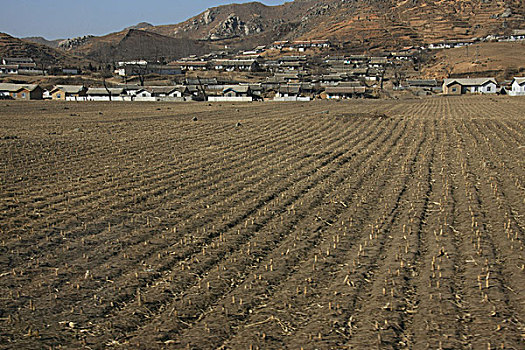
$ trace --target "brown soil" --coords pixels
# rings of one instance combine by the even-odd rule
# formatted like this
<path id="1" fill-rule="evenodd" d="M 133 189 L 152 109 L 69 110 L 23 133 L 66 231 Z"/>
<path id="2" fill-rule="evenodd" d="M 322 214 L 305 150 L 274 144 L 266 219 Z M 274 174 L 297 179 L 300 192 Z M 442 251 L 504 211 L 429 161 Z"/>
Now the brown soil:
<path id="1" fill-rule="evenodd" d="M 466 76 L 474 77 L 477 76 L 494 76 L 501 80 L 512 78 L 513 75 L 522 76 L 525 71 L 525 42 L 495 42 L 493 43 L 481 43 L 464 47 L 451 49 L 441 50 L 436 53 L 431 63 L 423 69 L 422 75 L 429 77 L 447 78 L 451 75 L 455 77 Z"/>
<path id="2" fill-rule="evenodd" d="M 294 103 L 194 104 L 2 102 L 0 112 L 0 288 L 0 348 L 86 348 L 293 349 L 471 349 L 523 349 L 525 306 L 525 261 L 523 250 L 525 235 L 525 99 L 502 97 L 462 97 L 399 101 L 367 101 Z"/>

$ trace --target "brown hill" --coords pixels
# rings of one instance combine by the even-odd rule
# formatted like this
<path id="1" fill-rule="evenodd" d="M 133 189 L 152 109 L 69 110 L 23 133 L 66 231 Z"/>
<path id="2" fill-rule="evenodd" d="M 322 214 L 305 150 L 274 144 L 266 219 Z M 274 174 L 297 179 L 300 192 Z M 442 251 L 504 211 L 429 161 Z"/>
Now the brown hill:
<path id="1" fill-rule="evenodd" d="M 265 45 L 277 40 L 310 39 L 328 39 L 345 43 L 345 47 L 359 51 L 375 49 L 394 49 L 410 45 L 418 45 L 452 39 L 464 39 L 492 35 L 509 34 L 512 30 L 525 28 L 525 2 L 520 0 L 310 0 L 297 0 L 276 6 L 269 6 L 256 2 L 226 5 L 212 8 L 179 24 L 154 26 L 143 23 L 129 29 L 99 37 L 86 37 L 74 41 L 63 47 L 71 52 L 81 54 L 92 59 L 105 62 L 136 58 L 157 59 L 162 57 L 172 59 L 191 54 L 198 54 L 214 49 L 228 47 L 240 49 L 252 48 L 257 45 Z"/>
<path id="2" fill-rule="evenodd" d="M 90 59 L 105 62 L 112 62 L 120 60 L 132 59 L 163 60 L 161 59 L 169 60 L 178 58 L 192 54 L 202 54 L 210 51 L 213 47 L 208 43 L 186 38 L 179 38 L 169 37 L 154 33 L 142 30 L 129 29 L 121 32 L 111 34 L 101 37 L 97 37 L 89 38 L 84 44 L 74 48 L 70 51 L 77 54 L 81 54 Z"/>
<path id="3" fill-rule="evenodd" d="M 512 29 L 517 29 L 525 25 L 524 18 L 525 11 L 524 2 L 517 0 L 490 1 L 484 0 L 395 0 L 387 1 L 374 0 L 370 1 L 343 1 L 333 2 L 329 1 L 325 13 L 320 16 L 316 15 L 318 10 L 312 11 L 304 17 L 299 28 L 294 32 L 295 36 L 310 38 L 321 38 L 336 39 L 353 42 L 369 48 L 377 46 L 397 48 L 404 45 L 425 44 L 444 40 L 483 37 L 493 34 L 501 34 L 510 33 Z"/>
<path id="4" fill-rule="evenodd" d="M 228 39 L 231 45 L 243 46 L 253 38 L 263 39 L 258 42 L 262 45 L 274 40 L 291 39 L 329 39 L 352 43 L 363 48 L 384 47 L 393 47 L 434 42 L 442 40 L 481 37 L 492 34 L 510 33 L 511 30 L 525 27 L 525 3 L 520 0 L 503 0 L 497 1 L 479 0 L 332 0 L 298 0 L 277 6 L 267 6 L 257 2 L 221 6 L 210 9 L 180 24 L 151 27 L 147 30 L 168 36 L 221 42 Z"/>
<path id="5" fill-rule="evenodd" d="M 60 42 L 64 39 L 48 40 L 43 37 L 25 37 L 20 39 L 31 42 L 47 46 L 54 48 L 58 48 Z"/>
<path id="6" fill-rule="evenodd" d="M 451 76 L 456 77 L 464 77 L 468 76 L 472 77 L 493 76 L 501 80 L 508 79 L 517 75 L 522 76 L 525 71 L 525 43 L 513 42 L 489 42 L 485 43 L 481 43 L 466 47 L 437 51 L 421 72 L 422 76 L 436 78 L 443 78 Z"/>
<path id="7" fill-rule="evenodd" d="M 48 66 L 49 65 L 70 65 L 83 67 L 89 63 L 85 59 L 63 51 L 52 48 L 48 46 L 27 41 L 16 38 L 4 33 L 0 33 L 0 57 L 32 57 L 38 65 Z"/>

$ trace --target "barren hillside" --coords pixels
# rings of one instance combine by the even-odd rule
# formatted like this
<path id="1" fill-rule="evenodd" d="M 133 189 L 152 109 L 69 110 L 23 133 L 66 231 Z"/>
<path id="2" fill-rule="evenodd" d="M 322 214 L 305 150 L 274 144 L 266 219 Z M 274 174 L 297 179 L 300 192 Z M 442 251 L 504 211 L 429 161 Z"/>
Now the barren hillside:
<path id="1" fill-rule="evenodd" d="M 4 33 L 0 33 L 0 57 L 31 57 L 39 64 L 48 65 L 55 64 L 66 65 L 70 64 L 82 66 L 88 62 L 84 59 L 74 55 L 74 54 L 55 49 L 48 46 L 16 38 Z"/>
<path id="2" fill-rule="evenodd" d="M 466 75 L 475 76 L 494 76 L 501 80 L 510 78 L 514 75 L 522 75 L 525 70 L 525 43 L 497 42 L 492 43 L 481 43 L 467 47 L 457 48 L 436 52 L 431 61 L 422 71 L 423 76 L 442 78 L 449 76 L 462 76 Z"/>
<path id="3" fill-rule="evenodd" d="M 179 58 L 191 54 L 202 54 L 208 52 L 212 46 L 208 43 L 186 38 L 180 38 L 170 37 L 142 30 L 129 29 L 129 30 L 111 34 L 101 37 L 97 37 L 91 38 L 84 44 L 72 49 L 71 52 L 78 53 L 95 60 L 109 62 L 121 59 L 140 58 L 152 60 Z"/>
<path id="4" fill-rule="evenodd" d="M 340 42 L 345 42 L 348 46 L 363 50 L 377 48 L 398 48 L 402 46 L 435 42 L 443 40 L 482 37 L 492 34 L 502 34 L 509 33 L 514 29 L 525 28 L 525 6 L 521 0 L 503 0 L 499 1 L 473 0 L 458 1 L 452 0 L 361 0 L 354 1 L 339 0 L 298 0 L 277 6 L 267 6 L 257 2 L 227 5 L 211 8 L 200 14 L 181 23 L 171 25 L 151 26 L 139 26 L 141 32 L 149 32 L 163 35 L 154 38 L 154 47 L 161 48 L 164 55 L 175 55 L 184 52 L 198 53 L 204 42 L 211 45 L 245 48 L 267 44 L 276 40 L 297 39 L 329 39 Z M 108 52 L 123 56 L 130 52 L 123 39 L 132 35 L 138 38 L 138 33 L 127 30 L 101 37 L 92 38 L 72 48 L 72 51 L 86 54 L 92 57 L 97 57 Z M 191 41 L 180 42 L 178 46 L 186 47 L 188 50 L 165 49 L 174 45 L 168 38 L 186 39 Z"/>

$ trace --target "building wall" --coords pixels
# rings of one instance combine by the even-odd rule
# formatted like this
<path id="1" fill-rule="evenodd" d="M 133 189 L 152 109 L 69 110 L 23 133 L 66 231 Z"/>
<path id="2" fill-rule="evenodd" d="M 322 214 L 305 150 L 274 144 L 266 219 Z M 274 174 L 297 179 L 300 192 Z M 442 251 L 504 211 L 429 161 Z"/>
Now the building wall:
<path id="1" fill-rule="evenodd" d="M 88 101 L 88 97 L 86 96 L 66 96 L 66 101 L 77 101 L 75 102 L 82 101 Z"/>
<path id="2" fill-rule="evenodd" d="M 91 96 L 87 96 L 87 100 L 90 101 L 110 101 L 109 96 L 105 95 L 98 96 L 92 95 Z M 111 99 L 111 101 L 123 101 L 127 100 L 123 97 L 125 96 L 112 96 Z M 127 99 L 130 100 L 131 100 L 131 98 Z"/>
<path id="3" fill-rule="evenodd" d="M 31 92 L 30 93 L 30 99 L 33 100 L 42 100 L 43 98 L 43 94 L 44 92 L 42 88 L 38 87 L 36 89 Z"/>
<path id="4" fill-rule="evenodd" d="M 463 93 L 463 90 L 461 85 L 456 83 L 448 86 L 444 86 L 443 89 L 444 94 L 453 95 L 459 95 Z"/>
<path id="5" fill-rule="evenodd" d="M 486 94 L 493 94 L 497 92 L 497 85 L 493 83 L 488 83 L 488 84 L 481 86 L 480 91 L 481 89 L 481 93 Z"/>
<path id="6" fill-rule="evenodd" d="M 209 96 L 208 99 L 209 102 L 249 102 L 253 101 L 252 97 L 237 97 L 217 96 Z"/>
<path id="7" fill-rule="evenodd" d="M 514 82 L 512 86 L 511 91 L 509 91 L 509 95 L 512 96 L 525 96 L 525 84 L 521 85 L 521 86 L 516 82 Z"/>
<path id="8" fill-rule="evenodd" d="M 307 102 L 311 100 L 310 97 L 306 97 L 290 96 L 275 96 L 273 100 L 273 101 L 282 102 Z"/>
<path id="9" fill-rule="evenodd" d="M 476 93 L 487 94 L 496 93 L 496 84 L 492 83 L 488 83 L 488 84 L 481 86 L 471 86 L 467 87 L 468 92 L 472 93 Z"/>
<path id="10" fill-rule="evenodd" d="M 347 93 L 341 93 L 337 94 L 326 94 L 328 100 L 329 99 L 349 99 L 353 97 L 353 96 L 357 96 L 357 94 Z"/>
<path id="11" fill-rule="evenodd" d="M 17 92 L 11 92 L 10 95 L 13 98 L 19 100 L 25 100 L 38 99 L 36 95 L 35 96 L 34 98 L 31 98 L 31 92 L 25 89 L 24 89 Z"/>
<path id="12" fill-rule="evenodd" d="M 66 93 L 62 91 L 59 90 L 51 94 L 51 98 L 54 100 L 66 100 Z"/>

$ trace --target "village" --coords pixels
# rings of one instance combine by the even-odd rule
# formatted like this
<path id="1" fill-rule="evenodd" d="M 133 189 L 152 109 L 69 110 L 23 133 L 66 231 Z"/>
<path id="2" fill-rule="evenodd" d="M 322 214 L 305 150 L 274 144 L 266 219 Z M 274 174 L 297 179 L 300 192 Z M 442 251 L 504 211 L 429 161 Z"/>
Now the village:
<path id="1" fill-rule="evenodd" d="M 517 30 L 512 36 L 465 40 L 451 40 L 420 47 L 405 47 L 397 51 L 368 54 L 334 55 L 332 49 L 338 45 L 326 40 L 288 41 L 277 41 L 268 46 L 258 46 L 248 51 L 233 52 L 226 50 L 199 56 L 193 55 L 168 62 L 152 61 L 141 59 L 115 62 L 110 65 L 109 76 L 97 84 L 58 84 L 51 86 L 35 83 L 0 83 L 0 99 L 33 100 L 93 101 L 155 101 L 176 102 L 195 101 L 224 102 L 275 101 L 310 101 L 316 99 L 338 100 L 354 98 L 388 98 L 406 92 L 413 96 L 479 94 L 507 94 L 511 96 L 525 95 L 525 77 L 516 77 L 500 82 L 491 76 L 434 79 L 422 78 L 418 76 L 423 57 L 433 51 L 468 46 L 484 41 L 525 41 L 525 33 Z M 0 77 L 29 77 L 54 75 L 73 79 L 85 76 L 92 73 L 75 67 L 60 67 L 47 70 L 29 57 L 5 57 L 0 60 Z"/>

